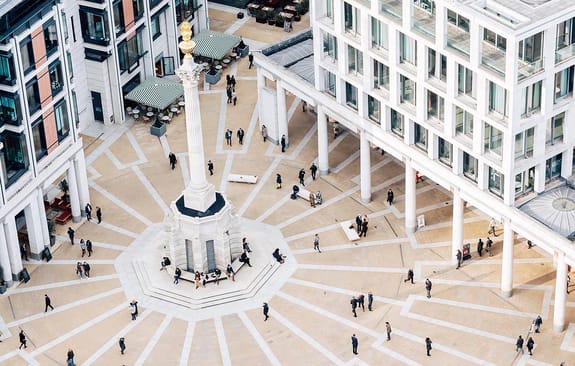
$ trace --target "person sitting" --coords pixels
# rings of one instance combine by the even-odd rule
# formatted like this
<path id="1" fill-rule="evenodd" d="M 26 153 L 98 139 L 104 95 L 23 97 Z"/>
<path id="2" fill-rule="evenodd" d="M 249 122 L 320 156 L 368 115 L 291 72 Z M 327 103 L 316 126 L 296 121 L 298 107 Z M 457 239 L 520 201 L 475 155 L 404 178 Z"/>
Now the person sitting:
<path id="1" fill-rule="evenodd" d="M 239 261 L 246 264 L 250 267 L 252 267 L 250 263 L 250 260 L 248 256 L 246 251 L 244 251 L 241 255 Z"/>
<path id="2" fill-rule="evenodd" d="M 231 278 L 233 282 L 234 280 L 235 282 L 235 273 L 231 265 L 232 264 L 228 264 L 226 270 L 226 274 L 228 279 Z"/>
<path id="3" fill-rule="evenodd" d="M 216 281 L 216 285 L 219 285 L 219 282 L 221 274 L 221 270 L 218 268 L 216 268 L 214 272 Z"/>
<path id="4" fill-rule="evenodd" d="M 275 259 L 281 264 L 285 263 L 284 262 L 284 257 L 281 253 L 279 249 L 280 248 L 276 248 L 272 254 Z"/>
<path id="5" fill-rule="evenodd" d="M 321 205 L 323 201 L 322 196 L 320 192 L 321 191 L 317 191 L 315 195 L 315 202 L 316 204 Z"/>
<path id="6" fill-rule="evenodd" d="M 167 266 L 171 265 L 171 262 L 168 257 L 163 257 L 163 259 L 161 263 L 161 267 L 160 271 L 165 270 Z"/>
<path id="7" fill-rule="evenodd" d="M 296 185 L 295 184 L 292 188 L 293 191 L 290 197 L 290 198 L 294 200 L 297 199 L 297 194 L 299 191 L 300 190 L 298 186 Z"/>

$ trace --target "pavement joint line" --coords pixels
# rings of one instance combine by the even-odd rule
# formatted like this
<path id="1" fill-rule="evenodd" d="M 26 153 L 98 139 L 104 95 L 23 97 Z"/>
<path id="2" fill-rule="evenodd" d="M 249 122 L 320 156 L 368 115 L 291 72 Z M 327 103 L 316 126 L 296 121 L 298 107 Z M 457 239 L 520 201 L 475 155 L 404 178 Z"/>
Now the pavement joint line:
<path id="1" fill-rule="evenodd" d="M 294 324 L 289 320 L 278 312 L 274 310 L 272 313 L 272 317 L 278 320 L 281 324 L 287 328 L 294 334 L 303 340 L 304 342 L 312 347 L 322 355 L 328 359 L 334 364 L 340 366 L 344 366 L 346 362 L 344 362 L 331 352 L 320 344 L 320 343 Z"/>
<path id="2" fill-rule="evenodd" d="M 90 282 L 94 282 L 105 281 L 119 278 L 118 274 L 110 274 L 112 275 L 95 276 L 85 280 L 80 279 L 58 282 L 54 282 L 47 284 L 28 287 L 8 289 L 6 293 L 9 296 L 15 294 L 25 293 L 43 290 L 65 287 Z"/>
<path id="3" fill-rule="evenodd" d="M 234 155 L 232 154 L 227 154 L 224 167 L 223 168 L 219 189 L 220 192 L 226 192 L 227 184 L 228 184 L 227 179 L 231 171 L 234 159 Z"/>
<path id="4" fill-rule="evenodd" d="M 34 350 L 31 354 L 34 358 L 35 357 L 43 353 L 57 345 L 69 339 L 97 324 L 105 320 L 119 312 L 126 309 L 126 304 L 120 304 L 115 307 L 84 323 L 78 327 L 55 339 Z"/>
<path id="5" fill-rule="evenodd" d="M 14 350 L 2 355 L 0 355 L 0 362 L 2 362 L 10 359 L 19 355 L 19 350 Z"/>
<path id="6" fill-rule="evenodd" d="M 164 155 L 165 158 L 167 159 L 171 150 L 170 145 L 169 147 L 169 142 L 167 139 L 166 135 L 165 134 L 159 137 L 160 144 L 162 148 Z"/>
<path id="7" fill-rule="evenodd" d="M 330 169 L 330 174 L 337 174 L 339 173 L 345 168 L 360 157 L 360 150 L 356 151 L 350 155 L 333 169 Z M 353 181 L 353 177 L 351 180 Z"/>
<path id="8" fill-rule="evenodd" d="M 237 313 L 244 326 L 249 332 L 252 336 L 272 366 L 281 366 L 281 362 L 277 358 L 268 344 L 257 329 L 251 320 L 247 317 L 246 313 L 242 311 Z"/>
<path id="9" fill-rule="evenodd" d="M 151 183 L 148 179 L 141 171 L 136 165 L 132 169 L 141 183 L 146 189 L 150 195 L 162 210 L 165 216 L 171 212 L 168 206 L 164 201 L 156 189 Z"/>
<path id="10" fill-rule="evenodd" d="M 313 124 L 306 134 L 303 137 L 297 145 L 292 151 L 289 155 L 289 159 L 295 160 L 297 156 L 299 156 L 303 150 L 309 143 L 315 133 L 316 133 L 317 129 L 317 124 Z"/>
<path id="11" fill-rule="evenodd" d="M 92 188 L 97 191 L 132 216 L 143 223 L 147 226 L 154 224 L 152 222 L 130 206 L 108 191 L 96 183 L 92 183 Z"/>
<path id="12" fill-rule="evenodd" d="M 251 144 L 252 139 L 256 135 L 255 139 L 258 140 L 261 134 L 253 134 L 257 128 L 259 131 L 258 124 L 259 117 L 258 108 L 258 102 L 256 101 L 252 115 L 244 137 L 244 149 L 247 154 L 248 148 Z"/>
<path id="13" fill-rule="evenodd" d="M 379 337 L 372 345 L 371 347 L 397 360 L 404 364 L 411 366 L 417 366 L 421 365 L 421 364 L 411 359 L 406 356 L 387 347 L 383 345 L 387 338 Z"/>
<path id="14" fill-rule="evenodd" d="M 30 353 L 24 350 L 19 350 L 18 354 L 28 363 L 28 366 L 39 366 L 40 364 Z"/>
<path id="15" fill-rule="evenodd" d="M 94 363 L 110 349 L 119 341 L 119 338 L 124 337 L 134 328 L 145 320 L 153 311 L 149 309 L 146 309 L 137 317 L 135 321 L 132 321 L 113 336 L 105 343 L 85 361 L 82 364 L 82 366 L 90 366 Z"/>
<path id="16" fill-rule="evenodd" d="M 230 355 L 226 339 L 225 332 L 222 322 L 221 316 L 217 316 L 213 318 L 214 322 L 221 358 L 223 366 L 231 366 L 231 362 Z"/>
<path id="17" fill-rule="evenodd" d="M 102 143 L 95 148 L 92 152 L 85 157 L 86 166 L 91 166 L 104 152 L 106 150 L 116 142 L 122 135 L 126 131 L 134 124 L 127 122 L 126 123 L 119 125 L 114 126 L 114 129 L 110 133 L 106 133 L 98 138 L 102 140 Z"/>
<path id="18" fill-rule="evenodd" d="M 136 239 L 139 235 L 133 232 L 118 226 L 108 223 L 110 222 L 102 221 L 99 225 L 105 228 L 116 232 L 129 237 Z"/>
<path id="19" fill-rule="evenodd" d="M 88 173 L 89 172 L 92 177 L 90 178 L 95 179 L 100 178 L 102 176 L 94 167 L 90 166 L 88 167 L 87 168 Z"/>
<path id="20" fill-rule="evenodd" d="M 188 366 L 188 362 L 191 350 L 192 343 L 195 329 L 195 322 L 191 321 L 193 322 L 188 322 L 188 324 L 184 341 L 180 358 L 180 366 Z"/>
<path id="21" fill-rule="evenodd" d="M 219 116 L 216 141 L 216 149 L 215 154 L 224 154 L 228 152 L 223 146 L 226 142 L 223 140 L 225 140 L 227 109 L 229 103 L 227 103 L 227 95 L 224 93 L 222 93 L 221 96 L 219 112 L 220 112 Z M 233 132 L 232 134 L 232 142 L 233 140 Z"/>
<path id="22" fill-rule="evenodd" d="M 178 164 L 176 164 L 180 166 L 180 172 L 181 172 L 185 188 L 189 185 L 190 178 L 188 160 L 187 153 L 179 153 L 181 154 L 177 154 Z"/>
<path id="23" fill-rule="evenodd" d="M 571 352 L 575 352 L 575 346 L 571 346 L 571 344 L 573 340 L 575 332 L 575 323 L 571 323 L 566 330 L 561 344 L 560 349 L 566 351 Z"/>
<path id="24" fill-rule="evenodd" d="M 127 247 L 122 245 L 112 243 L 96 242 L 92 242 L 93 246 L 117 250 L 121 251 L 126 250 Z M 69 244 L 69 240 L 68 236 L 56 235 L 57 240 L 65 242 L 65 244 Z M 104 223 L 100 224 L 101 225 Z"/>
<path id="25" fill-rule="evenodd" d="M 390 273 L 400 273 L 402 274 L 406 272 L 407 268 L 400 268 L 380 267 L 358 266 L 332 265 L 326 265 L 304 264 L 298 264 L 298 269 L 310 270 L 333 271 L 361 272 L 367 272 Z"/>
<path id="26" fill-rule="evenodd" d="M 143 365 L 150 354 L 171 322 L 173 319 L 173 315 L 166 315 L 162 322 L 148 342 L 144 349 L 141 353 L 134 365 L 139 366 Z"/>
<path id="27" fill-rule="evenodd" d="M 553 366 L 552 364 L 536 360 L 532 358 L 527 354 L 526 354 L 523 356 L 525 360 L 525 365 L 546 366 Z"/>
<path id="28" fill-rule="evenodd" d="M 443 223 L 438 223 L 430 225 L 426 225 L 426 226 L 420 229 L 418 229 L 418 233 L 419 232 L 431 231 L 444 228 L 448 228 L 452 227 L 452 222 L 441 222 Z M 486 220 L 485 218 L 476 216 L 477 217 L 472 217 L 464 218 L 464 223 L 472 223 Z M 453 200 L 449 200 L 450 204 L 452 204 Z"/>
<path id="29" fill-rule="evenodd" d="M 126 167 L 109 149 L 107 149 L 103 152 L 114 165 L 117 170 L 122 170 L 126 168 Z"/>
<path id="30" fill-rule="evenodd" d="M 358 357 L 355 357 L 351 359 L 344 365 L 349 366 L 368 366 L 370 365 L 363 361 Z"/>
<path id="31" fill-rule="evenodd" d="M 56 306 L 55 309 L 49 312 L 45 312 L 37 313 L 33 315 L 13 321 L 7 324 L 8 328 L 19 326 L 35 320 L 43 318 L 69 310 L 107 297 L 115 294 L 123 292 L 123 287 L 119 287 L 111 290 L 107 291 L 69 303 L 60 306 Z"/>
<path id="32" fill-rule="evenodd" d="M 140 145 L 130 129 L 129 128 L 126 132 L 126 136 L 132 147 L 136 153 L 138 157 L 138 162 L 142 164 L 148 162 L 148 160 L 145 154 L 141 148 Z"/>
<path id="33" fill-rule="evenodd" d="M 328 152 L 332 152 L 344 139 L 348 134 L 348 132 L 344 130 L 338 137 L 338 138 L 333 139 L 331 143 L 329 143 L 328 150 Z"/>
<path id="34" fill-rule="evenodd" d="M 378 170 L 382 168 L 393 161 L 393 159 L 389 157 L 385 157 L 385 158 L 379 161 L 375 164 L 371 165 L 370 173 L 374 173 Z M 360 185 L 361 183 L 361 174 L 359 174 L 352 178 L 351 181 L 356 184 Z"/>
<path id="35" fill-rule="evenodd" d="M 259 193 L 264 186 L 277 168 L 281 161 L 281 158 L 275 158 L 258 181 L 255 186 L 250 192 L 248 196 L 245 199 L 241 207 L 237 211 L 237 216 L 243 216 L 254 200 L 258 198 Z"/>
<path id="36" fill-rule="evenodd" d="M 499 282 L 471 282 L 459 280 L 436 279 L 433 280 L 433 284 L 440 284 L 460 286 L 474 287 L 497 288 L 501 287 Z M 550 287 L 547 285 L 542 285 L 520 284 L 514 284 L 513 288 L 518 289 L 537 290 L 544 291 Z"/>
<path id="37" fill-rule="evenodd" d="M 75 259 L 52 259 L 51 261 L 46 263 L 41 263 L 44 265 L 75 265 L 79 262 L 84 261 L 89 261 L 91 265 L 112 265 L 116 262 L 115 261 L 114 259 L 91 259 L 91 257 L 85 257 L 77 260 Z"/>
<path id="38" fill-rule="evenodd" d="M 344 250 L 356 248 L 361 248 L 382 246 L 391 245 L 402 244 L 406 242 L 405 238 L 395 238 L 397 239 L 382 240 L 378 241 L 362 242 L 356 242 L 325 246 L 321 247 L 322 252 L 326 252 Z M 302 248 L 304 249 L 291 250 L 292 254 L 298 254 L 296 255 L 313 253 L 316 251 L 312 248 Z M 312 245 L 312 241 L 310 239 L 310 246 Z"/>

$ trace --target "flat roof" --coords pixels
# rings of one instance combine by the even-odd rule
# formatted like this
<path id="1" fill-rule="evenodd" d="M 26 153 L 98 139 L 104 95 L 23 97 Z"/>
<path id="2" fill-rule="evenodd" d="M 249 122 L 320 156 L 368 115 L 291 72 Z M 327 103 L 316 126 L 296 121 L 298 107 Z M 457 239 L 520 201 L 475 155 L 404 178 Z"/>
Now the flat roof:
<path id="1" fill-rule="evenodd" d="M 289 39 L 262 50 L 262 54 L 274 62 L 282 66 L 305 80 L 309 83 L 313 85 L 315 81 L 314 72 L 314 57 L 312 31 L 307 31 Z"/>

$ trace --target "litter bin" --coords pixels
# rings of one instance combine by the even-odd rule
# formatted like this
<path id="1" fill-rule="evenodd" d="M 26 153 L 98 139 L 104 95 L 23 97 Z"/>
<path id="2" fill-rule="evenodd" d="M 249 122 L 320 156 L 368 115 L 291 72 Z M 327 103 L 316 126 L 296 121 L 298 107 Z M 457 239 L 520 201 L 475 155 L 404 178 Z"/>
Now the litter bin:
<path id="1" fill-rule="evenodd" d="M 24 268 L 19 272 L 18 277 L 20 281 L 26 283 L 30 280 L 30 276 L 26 268 Z"/>
<path id="2" fill-rule="evenodd" d="M 52 258 L 51 252 L 49 247 L 45 247 L 42 252 L 41 254 L 41 258 L 42 260 L 46 260 L 46 262 L 49 262 Z"/>

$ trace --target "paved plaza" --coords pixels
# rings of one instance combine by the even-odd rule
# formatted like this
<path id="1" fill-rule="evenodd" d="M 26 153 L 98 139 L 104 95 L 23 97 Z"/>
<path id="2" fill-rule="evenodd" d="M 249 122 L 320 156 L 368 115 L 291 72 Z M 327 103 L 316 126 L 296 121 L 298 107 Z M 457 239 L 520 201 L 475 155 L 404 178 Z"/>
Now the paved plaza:
<path id="1" fill-rule="evenodd" d="M 553 259 L 536 247 L 528 249 L 524 238 L 516 237 L 513 297 L 500 296 L 501 225 L 494 240 L 493 257 L 476 255 L 477 238 L 486 238 L 489 218 L 471 206 L 465 209 L 464 242 L 471 243 L 472 257 L 457 271 L 451 257 L 451 194 L 427 179 L 417 185 L 417 214 L 425 216 L 426 226 L 412 235 L 404 232 L 404 169 L 402 163 L 375 149 L 371 152 L 373 201 L 365 205 L 360 198 L 359 138 L 347 132 L 329 140 L 330 174 L 312 181 L 308 168 L 317 156 L 316 116 L 288 95 L 290 145 L 284 154 L 278 146 L 262 141 L 257 118 L 256 72 L 244 58 L 225 71 L 236 75 L 238 105 L 226 104 L 225 78 L 209 90 L 199 85 L 206 158 L 214 161 L 215 173 L 207 178 L 231 200 L 238 214 L 253 221 L 275 226 L 287 241 L 286 265 L 294 266 L 293 274 L 269 281 L 284 281 L 264 296 L 270 307 L 270 320 L 264 321 L 261 296 L 236 308 L 232 305 L 209 307 L 198 312 L 171 304 L 163 306 L 139 298 L 139 317 L 132 322 L 129 306 L 136 284 L 124 281 L 126 268 L 118 269 L 118 259 L 132 249 L 132 244 L 147 239 L 147 229 L 162 222 L 172 201 L 180 195 L 189 176 L 183 113 L 169 124 L 167 134 L 160 139 L 149 134 L 149 124 L 133 121 L 84 136 L 92 207 L 102 207 L 103 221 L 74 224 L 77 239 L 90 239 L 94 244 L 94 255 L 81 259 L 79 245 L 70 246 L 65 227 L 58 226 L 58 240 L 50 263 L 26 262 L 32 279 L 0 296 L 0 329 L 4 334 L 0 349 L 0 365 L 65 365 L 67 349 L 73 349 L 77 365 L 510 365 L 575 365 L 575 294 L 568 295 L 567 330 L 559 335 L 552 331 L 554 280 Z M 239 20 L 222 6 L 210 10 L 211 29 L 236 33 L 258 45 L 280 40 L 289 35 L 278 28 L 257 24 L 253 18 Z M 323 193 L 323 204 L 314 208 L 304 199 L 291 200 L 288 196 L 301 168 L 306 168 L 306 189 Z M 360 214 L 369 216 L 369 230 L 366 237 L 350 243 L 339 224 Z M 532 356 L 515 352 L 515 341 L 519 335 L 527 338 L 531 322 L 539 314 L 544 318 L 541 333 L 532 335 L 536 345 Z M 373 311 L 359 310 L 357 318 L 353 317 L 350 301 L 353 296 L 371 291 L 374 296 Z M 258 175 L 258 184 L 229 183 L 226 179 L 229 173 Z M 87 260 L 92 266 L 90 279 L 78 279 L 74 270 L 78 260 Z M 192 283 L 181 281 L 177 291 L 211 292 L 215 284 L 196 290 Z M 233 147 L 227 147 L 223 134 L 228 128 L 234 131 Z M 18 350 L 20 329 L 28 336 L 28 348 Z M 167 156 L 172 151 L 179 157 L 176 169 L 171 171 Z M 44 314 L 44 293 L 50 296 L 55 309 Z M 355 332 L 359 341 L 358 355 L 352 354 L 351 337 Z M 235 133 L 241 126 L 246 132 L 243 145 L 239 145 Z M 314 234 L 319 233 L 322 254 L 313 250 Z M 425 278 L 433 282 L 432 298 L 426 298 Z M 304 30 L 308 17 L 294 24 L 294 33 Z M 409 268 L 415 271 L 415 284 L 404 282 Z M 385 201 L 389 187 L 396 193 L 391 207 Z M 127 351 L 120 355 L 118 338 L 125 336 Z M 425 337 L 434 341 L 430 357 L 426 356 Z M 283 176 L 283 189 L 275 189 L 276 172 Z M 386 321 L 392 325 L 391 341 L 387 341 Z M 271 250 L 263 256 L 271 262 Z M 232 286 L 229 280 L 219 286 Z"/>

